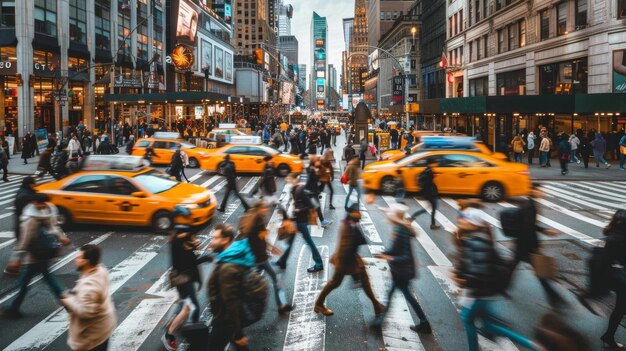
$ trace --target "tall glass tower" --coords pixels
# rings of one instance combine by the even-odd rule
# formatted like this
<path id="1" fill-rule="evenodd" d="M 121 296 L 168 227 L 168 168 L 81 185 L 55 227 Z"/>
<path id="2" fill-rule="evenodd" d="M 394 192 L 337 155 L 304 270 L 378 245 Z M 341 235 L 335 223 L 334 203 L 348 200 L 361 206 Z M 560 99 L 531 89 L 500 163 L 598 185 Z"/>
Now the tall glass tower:
<path id="1" fill-rule="evenodd" d="M 328 29 L 326 17 L 322 17 L 313 11 L 311 26 L 312 50 L 310 92 L 311 101 L 310 106 L 320 110 L 326 109 L 327 103 L 326 75 L 327 69 L 327 59 L 326 55 L 327 39 L 327 31 Z"/>

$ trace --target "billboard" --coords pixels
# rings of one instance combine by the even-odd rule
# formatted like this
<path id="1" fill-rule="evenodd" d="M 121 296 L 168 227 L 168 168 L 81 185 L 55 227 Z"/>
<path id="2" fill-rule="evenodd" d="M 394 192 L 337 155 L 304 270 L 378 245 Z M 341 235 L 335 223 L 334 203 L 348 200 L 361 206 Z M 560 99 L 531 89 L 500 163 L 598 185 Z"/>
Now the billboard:
<path id="1" fill-rule="evenodd" d="M 395 76 L 397 77 L 393 77 L 392 83 L 393 97 L 392 101 L 396 104 L 403 104 L 404 96 L 404 78 L 401 76 Z"/>
<path id="2" fill-rule="evenodd" d="M 613 52 L 613 93 L 626 93 L 626 49 L 622 50 L 618 50 Z"/>
<path id="3" fill-rule="evenodd" d="M 225 79 L 229 81 L 233 80 L 233 57 L 231 53 L 227 52 L 225 52 Z"/>
<path id="4" fill-rule="evenodd" d="M 232 24 L 232 5 L 230 1 L 228 0 L 224 2 L 224 20 L 228 25 Z"/>
<path id="5" fill-rule="evenodd" d="M 176 38 L 177 42 L 182 42 L 190 44 L 195 44 L 198 25 L 199 15 L 197 8 L 192 4 L 184 0 L 180 0 L 179 5 L 176 32 Z"/>
<path id="6" fill-rule="evenodd" d="M 281 96 L 282 104 L 289 105 L 293 104 L 294 102 L 294 95 L 293 90 L 294 86 L 292 83 L 288 82 L 282 82 L 282 87 Z"/>
<path id="7" fill-rule="evenodd" d="M 224 76 L 224 67 L 223 50 L 220 48 L 216 46 L 215 49 L 215 68 L 214 73 L 215 77 L 219 78 L 223 78 Z"/>
<path id="8" fill-rule="evenodd" d="M 204 71 L 208 71 L 208 76 L 213 75 L 213 70 L 212 72 L 213 67 L 212 60 L 213 57 L 212 52 L 212 45 L 209 41 L 202 40 L 201 53 L 201 69 Z"/>

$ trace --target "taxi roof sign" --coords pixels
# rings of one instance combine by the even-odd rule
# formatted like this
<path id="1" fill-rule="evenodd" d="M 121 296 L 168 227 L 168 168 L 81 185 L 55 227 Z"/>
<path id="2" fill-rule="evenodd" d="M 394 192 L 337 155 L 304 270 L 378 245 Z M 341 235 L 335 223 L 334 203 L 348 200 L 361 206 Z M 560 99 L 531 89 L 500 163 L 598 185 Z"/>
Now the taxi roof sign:
<path id="1" fill-rule="evenodd" d="M 181 139 L 180 134 L 177 132 L 155 132 L 153 136 L 154 138 L 161 139 Z"/>
<path id="2" fill-rule="evenodd" d="M 127 156 L 95 155 L 91 155 L 86 157 L 81 167 L 81 170 L 86 171 L 136 171 L 148 166 L 147 162 L 140 156 Z"/>
<path id="3" fill-rule="evenodd" d="M 231 144 L 252 144 L 261 145 L 262 141 L 260 136 L 242 135 L 232 135 L 229 142 Z"/>

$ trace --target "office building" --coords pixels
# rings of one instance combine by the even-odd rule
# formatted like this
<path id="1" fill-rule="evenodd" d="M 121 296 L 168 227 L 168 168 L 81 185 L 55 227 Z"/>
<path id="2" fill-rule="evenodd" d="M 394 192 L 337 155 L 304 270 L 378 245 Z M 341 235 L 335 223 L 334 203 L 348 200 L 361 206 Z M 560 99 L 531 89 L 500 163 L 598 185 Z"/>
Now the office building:
<path id="1" fill-rule="evenodd" d="M 320 110 L 324 110 L 327 105 L 327 86 L 326 82 L 327 62 L 326 56 L 327 42 L 327 35 L 328 27 L 326 17 L 322 17 L 315 12 L 313 12 L 311 24 L 311 60 L 312 64 L 311 71 L 311 77 L 309 81 L 310 87 L 310 107 Z"/>
<path id="2" fill-rule="evenodd" d="M 369 46 L 377 46 L 381 36 L 389 30 L 398 18 L 406 14 L 408 10 L 416 1 L 414 0 L 367 0 L 368 40 Z M 369 52 L 372 52 L 373 48 L 370 48 Z"/>
<path id="3" fill-rule="evenodd" d="M 289 4 L 284 4 L 284 0 L 280 0 L 279 5 L 278 26 L 279 30 L 278 35 L 281 36 L 291 36 L 291 20 L 293 16 L 293 6 Z"/>
<path id="4" fill-rule="evenodd" d="M 350 68 L 350 82 L 349 93 L 356 94 L 364 92 L 364 86 L 367 74 L 368 52 L 368 33 L 367 12 L 365 0 L 355 0 L 354 24 L 350 38 L 350 48 L 348 56 L 348 64 Z"/>
<path id="5" fill-rule="evenodd" d="M 337 91 L 337 71 L 333 64 L 329 64 L 328 67 L 328 88 Z"/>
<path id="6" fill-rule="evenodd" d="M 298 64 L 298 41 L 296 37 L 291 35 L 289 36 L 279 36 L 278 41 L 279 43 L 278 48 L 281 54 L 285 55 L 288 59 L 288 65 Z"/>
<path id="7" fill-rule="evenodd" d="M 298 64 L 298 84 L 302 90 L 306 90 L 307 84 L 307 65 L 305 64 Z"/>

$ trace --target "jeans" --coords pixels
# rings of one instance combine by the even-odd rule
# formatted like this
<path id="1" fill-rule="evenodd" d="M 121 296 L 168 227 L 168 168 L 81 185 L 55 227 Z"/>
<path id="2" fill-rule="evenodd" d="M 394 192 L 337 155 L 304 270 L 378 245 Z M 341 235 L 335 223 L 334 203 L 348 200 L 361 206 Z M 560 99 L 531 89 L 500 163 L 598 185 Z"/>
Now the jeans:
<path id="1" fill-rule="evenodd" d="M 328 281 L 320 293 L 316 300 L 315 305 L 319 306 L 323 306 L 325 303 L 326 297 L 335 289 L 340 286 L 346 273 L 341 272 L 341 269 L 338 270 L 336 269 L 330 281 Z M 381 304 L 376 298 L 374 293 L 371 287 L 370 280 L 364 268 L 360 273 L 353 275 L 353 277 L 358 278 L 365 293 L 372 303 L 376 314 L 380 313 Z M 341 268 L 347 268 L 346 266 Z"/>
<path id="2" fill-rule="evenodd" d="M 561 158 L 560 160 L 561 172 L 563 173 L 567 173 L 568 171 L 568 166 L 569 160 Z"/>
<path id="3" fill-rule="evenodd" d="M 529 165 L 532 164 L 533 157 L 534 153 L 534 149 L 528 149 L 528 163 Z"/>
<path id="4" fill-rule="evenodd" d="M 349 185 L 349 189 L 347 194 L 344 207 L 345 207 L 347 210 L 350 197 L 353 190 L 355 190 L 357 194 L 357 205 L 360 201 L 361 193 L 360 189 L 358 185 L 356 186 Z"/>
<path id="5" fill-rule="evenodd" d="M 620 153 L 620 169 L 624 169 L 624 166 L 626 155 L 622 153 L 621 155 Z"/>
<path id="6" fill-rule="evenodd" d="M 269 275 L 271 279 L 273 284 L 274 292 L 275 297 L 277 306 L 279 307 L 286 304 L 286 296 L 284 291 L 282 288 L 282 284 L 268 260 L 264 262 L 259 264 L 258 263 L 256 267 L 258 271 L 265 271 Z"/>
<path id="7" fill-rule="evenodd" d="M 540 162 L 541 166 L 546 166 L 546 165 L 548 161 L 548 152 L 542 151 L 540 151 Z"/>
<path id="8" fill-rule="evenodd" d="M 430 202 L 431 208 L 431 226 L 435 226 L 436 225 L 435 216 L 438 205 L 438 198 L 434 196 L 432 197 L 426 198 L 426 200 Z M 417 211 L 410 216 L 414 218 L 426 212 L 427 212 L 427 210 L 423 208 L 422 209 Z"/>
<path id="9" fill-rule="evenodd" d="M 386 308 L 384 314 L 386 314 L 391 306 L 391 302 L 393 297 L 393 293 L 395 292 L 396 288 L 399 289 L 411 307 L 413 308 L 421 322 L 426 322 L 427 319 L 421 307 L 418 302 L 410 291 L 408 281 L 404 282 L 399 282 L 393 281 L 390 289 L 388 293 L 388 296 Z"/>
<path id="10" fill-rule="evenodd" d="M 594 151 L 594 156 L 596 167 L 599 167 L 599 163 L 601 163 L 605 165 L 607 164 L 607 162 L 604 158 L 602 153 Z"/>
<path id="11" fill-rule="evenodd" d="M 616 291 L 616 303 L 613 311 L 610 316 L 607 330 L 604 335 L 604 336 L 608 338 L 613 339 L 617 329 L 623 317 L 626 312 L 626 291 Z"/>
<path id="12" fill-rule="evenodd" d="M 492 307 L 492 301 L 488 300 L 481 300 L 477 299 L 469 306 L 463 308 L 460 313 L 466 332 L 470 351 L 475 351 L 479 350 L 477 329 L 474 323 L 475 319 L 481 319 L 483 322 L 483 328 L 486 332 L 503 336 L 508 338 L 512 341 L 521 345 L 531 350 L 539 350 L 533 341 L 501 325 L 496 323 L 493 318 Z"/>
<path id="13" fill-rule="evenodd" d="M 514 156 L 515 162 L 522 163 L 522 158 L 523 152 L 518 152 L 520 153 L 514 153 Z"/>
<path id="14" fill-rule="evenodd" d="M 235 185 L 229 186 L 231 185 L 229 185 L 219 208 L 223 210 L 225 210 L 227 203 L 227 201 L 229 197 L 231 192 L 234 192 L 236 197 L 238 197 L 244 207 L 246 211 L 250 208 L 246 202 L 243 198 L 238 190 L 237 190 Z"/>
<path id="15" fill-rule="evenodd" d="M 64 288 L 54 275 L 51 274 L 48 269 L 48 261 L 35 263 L 26 265 L 20 280 L 20 289 L 16 297 L 10 305 L 9 304 L 8 310 L 13 311 L 18 311 L 25 297 L 28 290 L 30 281 L 38 274 L 42 274 L 44 279 L 52 291 L 55 295 L 57 299 L 60 299 L 61 295 L 64 290 Z"/>
<path id="16" fill-rule="evenodd" d="M 194 305 L 195 305 L 195 309 L 191 315 L 191 321 L 194 323 L 198 322 L 199 319 L 200 307 L 199 303 L 197 299 L 195 288 L 195 284 L 192 280 L 186 283 L 178 286 L 176 288 L 178 292 L 180 300 L 185 300 L 183 299 L 189 298 Z M 182 304 L 179 304 L 179 308 L 176 312 L 171 315 L 175 316 L 179 314 L 183 306 Z"/>
<path id="17" fill-rule="evenodd" d="M 570 157 L 571 161 L 569 162 L 579 162 L 579 160 L 577 156 L 577 149 L 573 149 L 572 151 L 571 149 Z"/>
<path id="18" fill-rule="evenodd" d="M 332 188 L 331 182 L 321 182 L 321 185 L 319 191 L 322 192 L 326 186 L 328 187 L 330 195 L 330 199 L 329 201 L 331 207 L 334 193 L 333 186 Z"/>
<path id="19" fill-rule="evenodd" d="M 315 268 L 323 268 L 323 262 L 320 254 L 310 234 L 308 227 L 309 224 L 306 222 L 297 222 L 296 224 L 298 230 L 302 235 L 306 243 L 310 248 L 312 252 L 312 256 L 315 263 Z M 283 254 L 277 262 L 278 266 L 284 267 L 291 251 L 295 237 L 295 234 L 288 243 L 288 245 Z"/>

